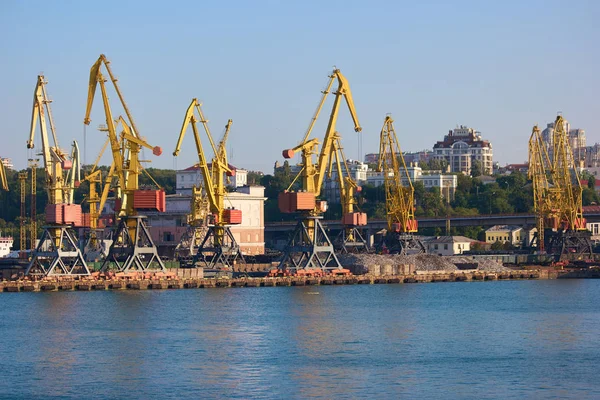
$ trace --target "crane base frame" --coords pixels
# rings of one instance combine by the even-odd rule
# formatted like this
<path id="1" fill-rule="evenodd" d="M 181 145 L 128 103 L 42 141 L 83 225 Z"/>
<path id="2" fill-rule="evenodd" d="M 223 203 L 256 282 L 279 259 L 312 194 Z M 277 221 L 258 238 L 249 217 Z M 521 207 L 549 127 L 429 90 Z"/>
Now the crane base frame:
<path id="1" fill-rule="evenodd" d="M 593 259 L 593 247 L 591 241 L 591 232 L 586 230 L 584 231 L 560 231 L 558 232 L 549 230 L 544 232 L 545 244 L 545 250 L 549 253 L 556 255 L 558 261 L 570 261 L 588 259 Z"/>
<path id="2" fill-rule="evenodd" d="M 90 271 L 78 246 L 76 238 L 73 229 L 70 225 L 53 225 L 44 227 L 44 231 L 33 253 L 33 257 L 29 264 L 25 273 L 26 276 L 85 276 L 90 275 Z M 58 242 L 58 246 L 54 245 Z"/>
<path id="3" fill-rule="evenodd" d="M 381 247 L 386 246 L 390 254 L 410 255 L 411 254 L 426 254 L 427 250 L 420 237 L 413 235 L 404 233 L 392 232 L 385 235 Z"/>
<path id="4" fill-rule="evenodd" d="M 346 229 L 342 229 L 339 233 L 334 240 L 334 249 L 344 254 L 353 254 L 370 253 L 371 249 L 368 245 L 367 241 L 356 226 L 355 226 L 351 228 L 352 230 L 352 235 L 350 236 L 346 234 Z"/>
<path id="5" fill-rule="evenodd" d="M 140 271 L 139 272 L 162 270 L 160 271 L 166 271 L 164 264 L 158 254 L 157 249 L 145 224 L 145 216 L 128 216 L 119 218 L 119 223 L 113 235 L 113 242 L 110 248 L 109 253 L 102 264 L 101 271 L 105 272 L 113 267 L 120 272 Z M 129 234 L 128 221 L 133 219 L 135 220 L 135 238 L 131 238 Z"/>
<path id="6" fill-rule="evenodd" d="M 193 266 L 194 257 L 198 252 L 201 242 L 208 232 L 208 226 L 188 226 L 188 227 L 181 237 L 181 238 L 174 251 L 174 258 L 180 262 L 180 266 Z"/>
<path id="7" fill-rule="evenodd" d="M 234 265 L 239 258 L 245 263 L 245 260 L 238 244 L 233 235 L 229 226 L 222 227 L 224 230 L 223 241 L 223 245 L 215 245 L 216 230 L 216 226 L 209 226 L 205 236 L 196 254 L 193 259 L 193 264 L 200 263 L 205 269 L 228 270 L 232 270 Z"/>
<path id="8" fill-rule="evenodd" d="M 322 217 L 304 217 L 299 220 L 291 237 L 286 246 L 284 254 L 278 268 L 283 271 L 290 271 L 294 272 L 301 269 L 315 269 L 329 271 L 343 269 L 337 257 L 333 244 L 323 226 L 321 222 Z M 314 243 L 310 238 L 306 221 L 314 219 L 315 239 Z"/>
<path id="9" fill-rule="evenodd" d="M 110 240 L 110 234 L 106 238 L 104 229 L 99 228 L 97 229 L 89 229 L 86 233 L 86 238 L 83 253 L 84 259 L 88 262 L 92 262 L 97 260 L 95 259 L 90 259 L 92 254 L 100 254 L 102 260 L 107 256 L 104 241 L 106 240 Z"/>

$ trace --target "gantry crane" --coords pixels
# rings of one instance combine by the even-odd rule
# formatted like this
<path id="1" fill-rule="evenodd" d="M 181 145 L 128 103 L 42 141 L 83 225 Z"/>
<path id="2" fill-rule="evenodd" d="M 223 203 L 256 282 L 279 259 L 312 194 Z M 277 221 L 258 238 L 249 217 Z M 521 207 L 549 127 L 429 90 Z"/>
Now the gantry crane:
<path id="1" fill-rule="evenodd" d="M 233 176 L 233 172 L 228 163 L 226 148 L 226 143 L 230 130 L 232 120 L 228 120 L 224 134 L 218 145 L 216 147 L 206 119 L 202 111 L 200 102 L 195 97 L 187 109 L 173 156 L 178 156 L 184 136 L 189 124 L 192 127 L 199 161 L 198 166 L 202 174 L 204 187 L 209 204 L 212 222 L 208 224 L 208 229 L 202 240 L 197 246 L 198 250 L 193 260 L 194 264 L 199 261 L 206 268 L 204 272 L 212 270 L 230 270 L 238 259 L 243 260 L 242 252 L 230 229 L 231 225 L 240 224 L 242 216 L 241 211 L 225 206 L 226 193 L 226 176 Z M 192 221 L 197 224 L 194 229 L 200 224 L 203 212 L 202 198 L 198 188 L 193 187 L 192 200 Z M 197 122 L 201 122 L 212 149 L 214 156 L 209 167 L 197 126 Z M 200 237 L 200 232 L 195 231 L 192 236 L 195 240 Z"/>
<path id="2" fill-rule="evenodd" d="M 301 152 L 302 168 L 286 192 L 279 194 L 279 207 L 282 212 L 301 212 L 298 222 L 286 248 L 279 269 L 293 273 L 303 270 L 333 271 L 342 269 L 332 242 L 328 236 L 321 222 L 322 214 L 327 209 L 327 203 L 316 199 L 321 195 L 323 183 L 327 170 L 331 173 L 332 158 L 337 157 L 337 174 L 341 177 L 343 173 L 339 164 L 339 149 L 341 149 L 341 137 L 336 130 L 336 125 L 342 97 L 345 99 L 357 132 L 362 131 L 355 109 L 352 95 L 348 82 L 339 69 L 335 69 L 329 77 L 329 81 L 324 91 L 319 104 L 301 143 L 296 147 L 283 151 L 284 158 L 292 158 L 296 152 Z M 333 84 L 337 80 L 338 84 L 332 109 L 320 152 L 318 151 L 319 141 L 315 138 L 309 139 L 316 121 Z M 352 202 L 348 200 L 352 193 L 352 185 L 348 184 L 345 211 L 353 214 Z M 302 191 L 294 193 L 289 191 L 297 178 L 301 178 Z M 318 158 L 315 163 L 312 156 L 318 153 Z M 355 218 L 344 215 L 349 220 Z"/>
<path id="3" fill-rule="evenodd" d="M 142 170 L 139 158 L 139 153 L 143 147 L 152 149 L 154 155 L 159 156 L 162 152 L 159 146 L 153 147 L 141 138 L 113 73 L 110 67 L 110 63 L 104 54 L 101 54 L 97 61 L 91 66 L 88 93 L 88 97 L 84 122 L 87 126 L 91 121 L 90 116 L 97 86 L 100 86 L 103 103 L 108 136 L 113 159 L 116 182 L 116 204 L 120 202 L 117 212 L 118 218 L 118 224 L 113 236 L 113 242 L 101 268 L 102 272 L 112 268 L 122 272 L 154 270 L 158 269 L 165 270 L 164 264 L 158 255 L 157 249 L 145 224 L 145 216 L 138 215 L 138 210 L 152 210 L 164 212 L 165 195 L 163 190 L 139 190 L 139 176 Z M 106 86 L 106 80 L 101 71 L 102 64 L 106 69 L 128 119 L 121 117 L 117 120 L 113 119 Z M 123 129 L 119 138 L 116 129 L 117 122 L 121 122 Z"/>
<path id="4" fill-rule="evenodd" d="M 404 254 L 425 253 L 426 249 L 421 240 L 415 234 L 418 230 L 418 225 L 414 213 L 415 202 L 414 197 L 414 188 L 405 163 L 391 116 L 387 115 L 380 133 L 380 145 L 378 166 L 377 171 L 383 173 L 386 199 L 387 232 L 381 247 L 385 246 L 390 253 L 397 253 Z"/>
<path id="5" fill-rule="evenodd" d="M 41 152 L 43 162 L 45 178 L 45 187 L 48 198 L 48 204 L 45 211 L 46 225 L 40 239 L 33 252 L 33 257 L 26 271 L 26 275 L 89 275 L 90 272 L 77 245 L 77 238 L 72 228 L 81 223 L 81 206 L 72 203 L 72 192 L 75 188 L 65 179 L 69 170 L 73 167 L 73 162 L 59 146 L 50 106 L 51 101 L 46 92 L 46 81 L 44 75 L 39 75 L 34 93 L 33 107 L 30 132 L 27 148 L 33 149 L 35 132 L 39 120 L 42 145 Z M 46 121 L 48 121 L 53 140 L 53 145 L 49 142 Z M 35 243 L 35 233 L 32 237 L 32 243 Z"/>
<path id="6" fill-rule="evenodd" d="M 537 249 L 552 254 L 562 261 L 592 259 L 591 233 L 586 229 L 586 222 L 583 216 L 582 197 L 583 191 L 570 146 L 562 115 L 558 115 L 556 119 L 549 150 L 543 140 L 538 127 L 534 126 L 529 142 L 529 177 L 533 180 L 534 198 L 534 206 L 537 222 Z"/>

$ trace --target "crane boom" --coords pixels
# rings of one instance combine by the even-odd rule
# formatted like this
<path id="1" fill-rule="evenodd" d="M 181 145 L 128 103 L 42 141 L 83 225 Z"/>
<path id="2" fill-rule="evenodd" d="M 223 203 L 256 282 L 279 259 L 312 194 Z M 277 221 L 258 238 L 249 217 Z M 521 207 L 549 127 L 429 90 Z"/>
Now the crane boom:
<path id="1" fill-rule="evenodd" d="M 345 99 L 347 105 L 354 124 L 354 128 L 355 132 L 361 132 L 362 128 L 359 122 L 355 108 L 351 90 L 347 80 L 342 74 L 339 69 L 335 69 L 329 77 L 330 79 L 307 131 L 301 143 L 294 148 L 284 151 L 284 157 L 289 158 L 293 157 L 295 151 L 302 151 L 302 160 L 304 168 L 301 172 L 303 190 L 313 193 L 318 197 L 321 193 L 324 178 L 332 156 L 335 152 L 335 146 L 339 146 L 340 135 L 336 130 L 337 120 L 342 97 Z M 325 100 L 333 83 L 337 78 L 338 84 L 337 90 L 334 93 L 335 97 L 334 102 L 317 162 L 313 164 L 312 157 L 313 154 L 317 154 L 319 142 L 314 139 L 308 139 L 311 133 L 315 123 L 322 109 Z"/>
<path id="2" fill-rule="evenodd" d="M 0 159 L 0 186 L 2 190 L 7 191 L 9 190 L 9 188 L 7 180 L 7 176 L 4 164 L 1 158 Z"/>
<path id="3" fill-rule="evenodd" d="M 69 171 L 72 166 L 72 161 L 79 169 L 79 161 L 73 159 L 74 154 L 72 154 L 70 162 L 68 156 L 59 146 L 50 106 L 51 101 L 48 96 L 46 88 L 47 83 L 43 75 L 38 75 L 34 96 L 29 138 L 27 142 L 27 148 L 33 149 L 35 132 L 39 121 L 42 145 L 41 154 L 43 157 L 43 162 L 45 174 L 45 186 L 48 196 L 48 204 L 72 203 L 73 193 L 75 186 L 75 181 L 71 179 L 71 173 L 78 181 L 77 171 Z M 48 136 L 48 122 L 53 139 L 53 146 L 50 142 Z"/>

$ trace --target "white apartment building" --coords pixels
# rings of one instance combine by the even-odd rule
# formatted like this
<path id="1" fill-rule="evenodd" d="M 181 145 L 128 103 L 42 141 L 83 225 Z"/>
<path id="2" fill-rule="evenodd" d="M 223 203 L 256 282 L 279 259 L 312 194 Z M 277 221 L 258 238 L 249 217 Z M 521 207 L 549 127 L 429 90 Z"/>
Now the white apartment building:
<path id="1" fill-rule="evenodd" d="M 0 158 L 2 162 L 4 167 L 8 169 L 14 169 L 14 166 L 11 158 Z"/>
<path id="2" fill-rule="evenodd" d="M 182 170 L 177 171 L 176 176 L 176 193 L 180 194 L 191 195 L 192 186 L 203 186 L 203 180 L 201 170 L 197 164 Z M 228 166 L 235 174 L 226 180 L 228 186 L 236 188 L 247 185 L 247 179 L 248 171 L 243 169 L 237 168 L 231 165 Z M 211 163 L 207 166 L 211 169 Z"/>
<path id="3" fill-rule="evenodd" d="M 438 188 L 443 198 L 453 200 L 455 195 L 457 184 L 457 176 L 450 174 L 442 174 L 441 171 L 433 171 L 425 170 L 413 164 L 407 168 L 408 175 L 413 183 L 417 182 L 421 182 L 426 189 L 434 188 Z M 368 171 L 367 176 L 367 183 L 376 186 L 384 185 L 384 172 Z M 403 185 L 408 185 L 408 181 L 403 178 Z M 393 176 L 392 172 L 389 173 Z"/>
<path id="4" fill-rule="evenodd" d="M 476 240 L 462 236 L 440 236 L 434 237 L 426 238 L 424 242 L 429 254 L 436 254 L 442 256 L 446 256 L 459 255 L 465 252 L 470 251 L 471 243 L 476 242 Z"/>
<path id="5" fill-rule="evenodd" d="M 243 253 L 249 255 L 264 254 L 265 247 L 264 238 L 264 203 L 266 199 L 264 195 L 264 186 L 245 186 L 239 188 L 234 192 L 228 193 L 225 199 L 225 206 L 234 208 L 242 211 L 242 223 L 238 225 L 232 225 L 231 230 Z M 190 212 L 191 195 L 180 194 L 168 195 L 166 199 L 166 212 L 162 213 L 154 212 L 145 212 L 150 233 L 157 246 L 175 247 L 187 228 L 187 216 Z"/>
<path id="6" fill-rule="evenodd" d="M 331 178 L 325 177 L 323 184 L 323 195 L 326 200 L 332 203 L 340 203 L 340 192 L 338 172 L 336 167 L 332 172 Z M 369 169 L 367 164 L 358 161 L 348 160 L 347 163 L 352 178 L 359 186 L 363 184 L 367 183 Z"/>
<path id="7" fill-rule="evenodd" d="M 446 160 L 448 164 L 449 172 L 462 173 L 470 176 L 474 162 L 479 162 L 481 166 L 481 171 L 483 175 L 491 175 L 493 172 L 493 154 L 491 142 L 482 139 L 481 133 L 472 128 L 461 125 L 453 130 L 449 131 L 448 135 L 445 135 L 443 141 L 438 141 L 433 147 L 433 158 L 439 160 Z"/>

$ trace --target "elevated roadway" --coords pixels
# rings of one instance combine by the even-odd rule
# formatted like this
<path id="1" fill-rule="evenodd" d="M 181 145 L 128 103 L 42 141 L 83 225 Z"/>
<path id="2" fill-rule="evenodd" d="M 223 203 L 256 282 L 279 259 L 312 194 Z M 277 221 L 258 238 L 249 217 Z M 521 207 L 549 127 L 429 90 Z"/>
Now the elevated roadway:
<path id="1" fill-rule="evenodd" d="M 497 225 L 535 226 L 535 214 L 498 214 L 496 215 L 461 216 L 450 217 L 450 223 L 452 227 L 481 226 L 486 228 Z M 296 223 L 294 220 L 289 222 L 275 222 L 265 223 L 265 234 L 275 234 L 293 229 Z M 446 227 L 446 217 L 441 217 L 431 218 L 425 217 L 417 218 L 419 228 Z M 387 228 L 387 224 L 386 220 L 380 219 L 370 219 L 365 229 L 376 231 Z M 600 222 L 600 207 L 596 210 L 584 212 L 584 216 L 588 222 Z M 326 227 L 332 230 L 339 230 L 343 228 L 340 220 L 326 220 L 322 222 Z"/>

